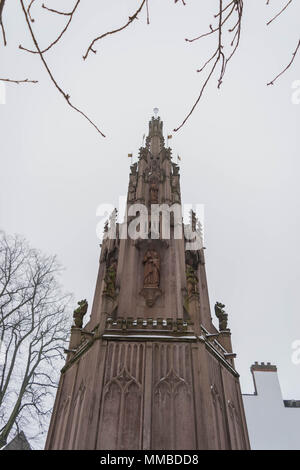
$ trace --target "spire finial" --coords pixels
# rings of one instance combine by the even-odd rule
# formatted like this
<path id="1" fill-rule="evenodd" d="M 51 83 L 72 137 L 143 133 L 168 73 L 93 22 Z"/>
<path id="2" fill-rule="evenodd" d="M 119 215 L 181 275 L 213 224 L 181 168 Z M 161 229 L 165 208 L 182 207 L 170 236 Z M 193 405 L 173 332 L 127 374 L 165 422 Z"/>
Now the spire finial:
<path id="1" fill-rule="evenodd" d="M 155 107 L 153 110 L 155 118 L 156 120 L 159 110 L 159 108 Z"/>

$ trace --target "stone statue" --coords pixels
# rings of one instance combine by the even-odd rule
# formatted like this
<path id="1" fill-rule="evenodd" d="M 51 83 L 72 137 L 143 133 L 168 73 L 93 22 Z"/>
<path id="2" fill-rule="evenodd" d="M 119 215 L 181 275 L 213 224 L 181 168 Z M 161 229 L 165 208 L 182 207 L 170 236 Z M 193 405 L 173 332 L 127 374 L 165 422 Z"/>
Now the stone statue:
<path id="1" fill-rule="evenodd" d="M 158 253 L 154 250 L 148 250 L 145 255 L 143 260 L 144 268 L 144 287 L 158 288 L 160 283 L 160 259 Z"/>
<path id="2" fill-rule="evenodd" d="M 105 277 L 104 276 L 105 285 L 104 294 L 108 295 L 108 296 L 113 298 L 115 296 L 116 288 L 116 279 L 117 263 L 114 259 L 111 264 L 107 267 Z"/>
<path id="3" fill-rule="evenodd" d="M 187 285 L 188 296 L 194 295 L 198 294 L 198 277 L 197 277 L 195 269 L 191 266 L 190 265 L 186 265 L 186 269 Z"/>
<path id="4" fill-rule="evenodd" d="M 219 320 L 219 330 L 222 331 L 227 330 L 228 316 L 228 314 L 224 311 L 225 305 L 219 302 L 216 302 L 214 309 L 215 309 L 215 313 L 217 317 Z"/>
<path id="5" fill-rule="evenodd" d="M 132 175 L 135 176 L 137 175 L 137 162 L 135 163 L 130 166 L 131 172 Z"/>
<path id="6" fill-rule="evenodd" d="M 175 176 L 179 175 L 179 166 L 176 164 L 172 162 L 173 174 L 173 176 Z"/>
<path id="7" fill-rule="evenodd" d="M 136 184 L 134 182 L 130 181 L 129 186 L 128 196 L 128 200 L 131 202 L 135 200 L 136 192 Z"/>
<path id="8" fill-rule="evenodd" d="M 79 307 L 75 309 L 73 314 L 74 322 L 75 326 L 78 328 L 82 328 L 83 324 L 83 318 L 87 311 L 88 307 L 88 303 L 86 299 L 85 299 L 78 302 Z"/>

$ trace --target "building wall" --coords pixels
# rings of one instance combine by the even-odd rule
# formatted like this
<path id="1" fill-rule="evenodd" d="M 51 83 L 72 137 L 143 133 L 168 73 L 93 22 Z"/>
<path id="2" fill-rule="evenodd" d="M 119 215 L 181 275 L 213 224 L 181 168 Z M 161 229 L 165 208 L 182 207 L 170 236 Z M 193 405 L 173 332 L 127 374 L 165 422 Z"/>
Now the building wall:
<path id="1" fill-rule="evenodd" d="M 289 450 L 300 450 L 300 400 L 283 400 L 276 366 L 262 364 L 256 364 L 251 367 L 254 383 L 255 393 L 252 395 L 243 395 L 243 399 L 251 447 L 251 449 Z"/>

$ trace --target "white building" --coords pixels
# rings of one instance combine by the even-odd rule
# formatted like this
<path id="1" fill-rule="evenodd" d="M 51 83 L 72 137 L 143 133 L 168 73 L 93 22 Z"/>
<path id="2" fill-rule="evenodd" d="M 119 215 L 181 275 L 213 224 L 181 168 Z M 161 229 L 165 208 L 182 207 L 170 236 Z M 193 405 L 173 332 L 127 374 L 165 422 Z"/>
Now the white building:
<path id="1" fill-rule="evenodd" d="M 300 450 L 300 400 L 283 400 L 277 373 L 277 367 L 269 363 L 265 364 L 256 362 L 251 368 L 255 390 L 254 394 L 244 394 L 243 399 L 245 410 L 251 447 L 253 450 L 258 449 L 285 450 L 289 449 L 294 450 Z"/>

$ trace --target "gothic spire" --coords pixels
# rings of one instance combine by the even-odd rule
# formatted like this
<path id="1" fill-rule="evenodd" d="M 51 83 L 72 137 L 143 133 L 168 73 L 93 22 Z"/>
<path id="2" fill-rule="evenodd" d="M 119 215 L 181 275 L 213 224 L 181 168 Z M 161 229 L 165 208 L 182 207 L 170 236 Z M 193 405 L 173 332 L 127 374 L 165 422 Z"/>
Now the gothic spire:
<path id="1" fill-rule="evenodd" d="M 149 131 L 148 135 L 146 139 L 146 146 L 150 151 L 152 155 L 157 156 L 161 150 L 164 146 L 163 127 L 163 122 L 161 121 L 159 116 L 157 117 L 152 116 L 151 121 L 149 121 Z"/>

